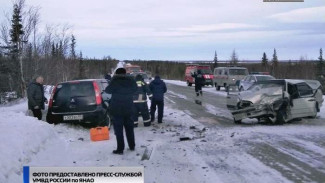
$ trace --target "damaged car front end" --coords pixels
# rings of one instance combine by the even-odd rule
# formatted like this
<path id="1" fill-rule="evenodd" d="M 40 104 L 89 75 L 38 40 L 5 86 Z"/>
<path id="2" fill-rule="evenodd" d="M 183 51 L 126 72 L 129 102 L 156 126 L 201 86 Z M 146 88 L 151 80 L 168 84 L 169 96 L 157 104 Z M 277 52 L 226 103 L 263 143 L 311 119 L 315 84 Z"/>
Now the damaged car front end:
<path id="1" fill-rule="evenodd" d="M 227 98 L 227 106 L 234 118 L 234 123 L 241 123 L 242 120 L 248 118 L 255 118 L 259 121 L 262 119 L 273 122 L 273 123 L 282 124 L 296 118 L 310 117 L 315 118 L 320 110 L 323 102 L 322 87 L 319 81 L 313 80 L 295 80 L 286 79 L 282 80 L 273 80 L 257 82 L 246 91 L 240 92 L 238 90 L 235 86 L 230 87 Z"/>
<path id="2" fill-rule="evenodd" d="M 284 91 L 285 87 L 285 82 L 282 80 L 273 80 L 275 81 L 259 82 L 255 84 L 246 91 L 241 92 L 237 92 L 234 90 L 229 90 L 227 98 L 228 98 L 227 103 L 228 108 L 232 110 L 232 114 L 236 123 L 240 123 L 242 119 L 249 118 L 256 118 L 259 120 L 263 118 L 270 120 L 275 120 L 278 110 L 288 104 L 288 100 Z"/>

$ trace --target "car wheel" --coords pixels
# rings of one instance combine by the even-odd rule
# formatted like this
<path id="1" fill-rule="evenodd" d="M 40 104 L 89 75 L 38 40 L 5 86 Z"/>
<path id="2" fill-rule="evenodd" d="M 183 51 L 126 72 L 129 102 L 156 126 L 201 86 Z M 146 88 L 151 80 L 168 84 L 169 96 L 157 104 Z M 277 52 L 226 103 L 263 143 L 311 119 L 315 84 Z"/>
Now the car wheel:
<path id="1" fill-rule="evenodd" d="M 235 117 L 234 119 L 234 123 L 237 124 L 241 124 L 242 122 L 242 120 L 235 120 Z"/>
<path id="2" fill-rule="evenodd" d="M 285 117 L 286 115 L 284 110 L 282 109 L 281 109 L 277 111 L 276 116 L 276 124 L 283 125 L 285 122 Z"/>

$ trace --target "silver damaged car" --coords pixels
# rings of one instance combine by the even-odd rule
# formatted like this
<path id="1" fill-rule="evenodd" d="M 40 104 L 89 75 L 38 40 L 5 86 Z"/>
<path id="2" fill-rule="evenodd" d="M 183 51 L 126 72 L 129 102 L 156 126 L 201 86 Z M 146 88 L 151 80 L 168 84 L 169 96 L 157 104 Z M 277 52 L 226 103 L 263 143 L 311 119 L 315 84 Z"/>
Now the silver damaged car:
<path id="1" fill-rule="evenodd" d="M 248 118 L 255 118 L 259 121 L 263 120 L 274 123 L 281 124 L 297 118 L 310 117 L 316 117 L 323 103 L 322 87 L 319 81 L 313 80 L 295 80 L 285 79 L 283 80 L 270 80 L 257 82 L 246 91 L 239 92 L 237 86 L 230 86 L 227 97 L 227 106 L 233 116 L 235 123 L 241 123 L 242 120 Z"/>

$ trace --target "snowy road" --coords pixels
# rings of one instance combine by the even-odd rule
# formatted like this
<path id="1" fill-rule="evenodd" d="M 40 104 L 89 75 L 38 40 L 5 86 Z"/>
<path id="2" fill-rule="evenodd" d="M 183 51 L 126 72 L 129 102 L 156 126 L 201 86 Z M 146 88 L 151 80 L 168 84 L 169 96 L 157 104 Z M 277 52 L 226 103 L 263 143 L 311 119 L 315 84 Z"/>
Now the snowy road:
<path id="1" fill-rule="evenodd" d="M 116 146 L 114 132 L 111 130 L 111 140 L 98 142 L 91 142 L 89 136 L 89 129 L 78 126 L 65 124 L 51 125 L 31 117 L 26 116 L 27 101 L 22 101 L 18 104 L 10 106 L 0 107 L 0 136 L 3 140 L 0 146 L 0 182 L 21 183 L 22 165 L 39 166 L 145 166 L 145 182 L 169 182 L 173 183 L 177 182 L 208 182 L 223 182 L 227 183 L 238 182 L 325 182 L 325 123 L 323 118 L 313 119 L 305 119 L 280 126 L 274 126 L 259 124 L 249 121 L 242 125 L 234 125 L 230 114 L 225 108 L 225 92 L 216 92 L 214 88 L 204 88 L 203 107 L 194 103 L 194 88 L 186 87 L 181 83 L 167 84 L 169 90 L 166 95 L 164 124 L 160 125 L 155 124 L 151 127 L 145 128 L 142 123 L 135 129 L 136 143 L 136 150 L 133 152 L 126 149 L 123 156 L 113 155 L 112 151 Z M 146 149 L 153 151 L 149 160 L 141 160 Z M 180 137 L 188 137 L 192 140 L 180 141 Z"/>

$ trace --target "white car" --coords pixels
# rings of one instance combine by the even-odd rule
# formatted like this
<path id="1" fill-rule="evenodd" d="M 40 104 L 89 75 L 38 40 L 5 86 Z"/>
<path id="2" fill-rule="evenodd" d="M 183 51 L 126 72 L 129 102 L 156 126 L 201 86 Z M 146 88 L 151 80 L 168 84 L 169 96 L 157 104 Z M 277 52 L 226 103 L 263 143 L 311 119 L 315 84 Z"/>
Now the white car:
<path id="1" fill-rule="evenodd" d="M 246 90 L 250 87 L 255 83 L 259 81 L 272 80 L 276 79 L 273 76 L 269 75 L 253 74 L 250 75 L 247 75 L 244 79 L 240 81 L 239 86 L 239 90 L 242 91 Z"/>
<path id="2" fill-rule="evenodd" d="M 238 87 L 234 86 L 229 88 L 227 99 L 227 106 L 231 111 L 235 123 L 241 123 L 242 120 L 246 118 L 255 118 L 259 120 L 265 119 L 264 120 L 279 124 L 282 124 L 296 118 L 309 117 L 316 117 L 323 103 L 322 87 L 319 81 L 313 80 L 294 80 L 287 79 L 283 80 L 270 80 L 257 82 L 246 91 L 238 92 Z"/>

